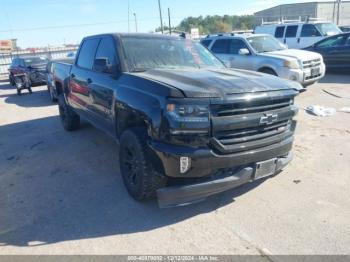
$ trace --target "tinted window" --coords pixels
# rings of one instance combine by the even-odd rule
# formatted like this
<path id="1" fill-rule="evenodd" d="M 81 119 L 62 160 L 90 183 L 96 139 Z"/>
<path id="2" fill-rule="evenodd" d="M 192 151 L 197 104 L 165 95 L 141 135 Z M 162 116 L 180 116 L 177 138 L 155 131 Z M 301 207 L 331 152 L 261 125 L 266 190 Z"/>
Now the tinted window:
<path id="1" fill-rule="evenodd" d="M 304 25 L 303 25 L 301 33 L 301 37 L 316 37 L 321 36 L 321 35 L 315 26 L 310 24 L 306 24 Z"/>
<path id="2" fill-rule="evenodd" d="M 282 38 L 284 37 L 285 27 L 286 26 L 279 26 L 281 27 L 277 27 L 275 33 L 275 37 L 278 38 Z"/>
<path id="3" fill-rule="evenodd" d="M 221 40 L 216 40 L 212 48 L 212 52 L 216 53 L 217 54 L 225 54 L 229 53 L 230 49 L 230 39 L 219 39 Z"/>
<path id="4" fill-rule="evenodd" d="M 112 38 L 108 37 L 109 38 L 102 38 L 102 39 L 99 44 L 96 54 L 95 59 L 94 70 L 99 72 L 112 74 L 117 72 L 118 65 L 119 63 L 117 55 L 116 48 L 114 44 L 114 40 Z"/>
<path id="5" fill-rule="evenodd" d="M 204 40 L 200 42 L 202 43 L 201 44 L 206 47 L 210 47 L 209 46 L 212 40 Z"/>
<path id="6" fill-rule="evenodd" d="M 284 37 L 288 38 L 291 38 L 296 37 L 298 28 L 298 26 L 288 26 L 286 32 L 286 36 Z"/>
<path id="7" fill-rule="evenodd" d="M 318 44 L 317 47 L 322 48 L 333 47 L 342 45 L 344 38 L 341 34 L 340 36 L 339 36 L 328 38 Z"/>
<path id="8" fill-rule="evenodd" d="M 88 39 L 90 40 L 85 40 L 82 45 L 80 50 L 79 55 L 77 62 L 77 65 L 80 67 L 87 69 L 92 69 L 94 58 L 99 41 L 99 39 Z"/>
<path id="9" fill-rule="evenodd" d="M 21 66 L 25 67 L 23 66 L 25 66 L 25 61 L 23 59 L 19 59 L 18 61 L 18 65 Z"/>
<path id="10" fill-rule="evenodd" d="M 18 59 L 13 59 L 12 64 L 12 66 L 18 66 L 19 62 L 18 64 Z"/>
<path id="11" fill-rule="evenodd" d="M 345 46 L 350 46 L 350 36 L 348 36 L 345 42 Z"/>
<path id="12" fill-rule="evenodd" d="M 29 66 L 43 64 L 45 64 L 49 61 L 46 58 L 42 57 L 29 57 L 27 58 L 21 59 L 21 65 L 23 62 L 25 66 Z"/>
<path id="13" fill-rule="evenodd" d="M 231 39 L 230 42 L 231 42 L 230 45 L 230 54 L 239 54 L 239 50 L 244 48 L 247 49 L 248 49 L 246 45 L 242 40 L 238 39 Z"/>

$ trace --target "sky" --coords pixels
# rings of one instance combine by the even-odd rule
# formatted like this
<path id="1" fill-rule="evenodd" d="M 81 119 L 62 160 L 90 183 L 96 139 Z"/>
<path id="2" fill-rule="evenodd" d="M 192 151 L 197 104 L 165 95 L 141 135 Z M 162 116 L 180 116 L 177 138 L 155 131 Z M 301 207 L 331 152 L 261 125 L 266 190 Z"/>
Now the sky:
<path id="1" fill-rule="evenodd" d="M 128 32 L 128 4 L 130 12 L 130 32 L 135 32 L 134 13 L 136 14 L 138 23 L 138 32 L 149 32 L 160 26 L 158 0 L 0 0 L 0 39 L 18 39 L 18 45 L 23 48 L 32 47 L 67 44 L 69 43 L 78 44 L 84 36 L 102 33 L 113 32 Z M 257 11 L 277 5 L 286 3 L 301 2 L 298 0 L 189 0 L 161 0 L 163 15 L 163 19 L 167 22 L 167 8 L 171 9 L 172 25 L 178 25 L 181 20 L 189 16 L 224 15 L 237 15 L 252 14 Z"/>

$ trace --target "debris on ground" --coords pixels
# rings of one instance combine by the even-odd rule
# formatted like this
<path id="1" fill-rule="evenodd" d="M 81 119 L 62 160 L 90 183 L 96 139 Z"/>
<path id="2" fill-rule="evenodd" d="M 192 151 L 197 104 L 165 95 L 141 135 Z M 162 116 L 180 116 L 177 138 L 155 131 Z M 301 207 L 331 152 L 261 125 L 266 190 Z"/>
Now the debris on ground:
<path id="1" fill-rule="evenodd" d="M 328 94 L 337 98 L 350 99 L 350 97 L 347 97 L 339 95 L 335 93 L 329 91 L 325 89 L 323 89 L 324 92 Z"/>
<path id="2" fill-rule="evenodd" d="M 350 107 L 345 107 L 341 108 L 339 111 L 338 109 L 339 112 L 350 113 Z"/>
<path id="3" fill-rule="evenodd" d="M 316 105 L 311 105 L 313 106 L 308 106 L 305 111 L 311 114 L 317 116 L 325 117 L 327 116 L 331 116 L 335 114 L 336 113 L 336 109 L 334 108 L 327 107 Z"/>

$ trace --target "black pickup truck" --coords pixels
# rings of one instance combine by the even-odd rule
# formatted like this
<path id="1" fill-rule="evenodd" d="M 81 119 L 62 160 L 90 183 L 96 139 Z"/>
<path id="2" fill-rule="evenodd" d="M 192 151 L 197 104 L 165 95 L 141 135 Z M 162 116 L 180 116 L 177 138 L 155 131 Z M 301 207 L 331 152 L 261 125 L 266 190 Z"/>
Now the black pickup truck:
<path id="1" fill-rule="evenodd" d="M 292 158 L 291 150 L 296 123 L 293 119 L 297 112 L 294 102 L 294 98 L 302 88 L 299 84 L 256 72 L 228 69 L 207 50 L 198 43 L 178 37 L 149 34 L 104 34 L 85 38 L 82 42 L 73 65 L 63 64 L 56 65 L 54 79 L 59 99 L 59 112 L 64 128 L 69 131 L 78 129 L 81 117 L 87 120 L 110 135 L 118 142 L 120 168 L 124 183 L 131 196 L 140 201 L 157 196 L 160 207 L 169 207 L 189 204 L 202 200 L 211 195 L 225 191 L 251 181 L 274 175 L 289 163 Z"/>

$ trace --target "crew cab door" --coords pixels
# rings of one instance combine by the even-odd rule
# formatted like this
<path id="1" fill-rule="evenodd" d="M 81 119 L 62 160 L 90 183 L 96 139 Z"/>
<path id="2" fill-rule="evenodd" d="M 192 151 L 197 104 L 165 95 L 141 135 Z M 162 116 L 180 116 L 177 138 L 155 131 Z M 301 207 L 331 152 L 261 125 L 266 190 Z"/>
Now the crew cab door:
<path id="1" fill-rule="evenodd" d="M 93 38 L 84 40 L 80 47 L 76 62 L 72 69 L 70 73 L 70 84 L 69 82 L 70 91 L 68 97 L 69 103 L 77 110 L 86 117 L 90 118 L 92 110 L 92 102 L 90 96 L 90 85 L 92 81 L 91 75 L 94 62 L 95 55 L 100 39 L 98 38 Z"/>
<path id="2" fill-rule="evenodd" d="M 91 109 L 98 117 L 102 128 L 113 135 L 114 133 L 114 106 L 113 102 L 114 92 L 117 92 L 118 80 L 121 72 L 119 59 L 115 39 L 110 36 L 106 36 L 101 38 L 95 55 L 93 67 L 91 75 L 91 82 L 89 85 L 91 103 Z"/>

